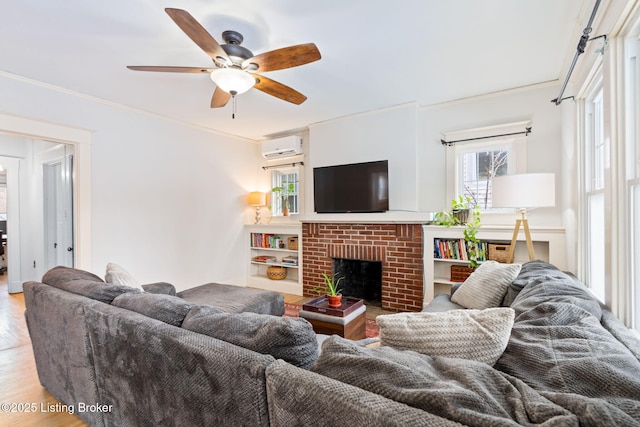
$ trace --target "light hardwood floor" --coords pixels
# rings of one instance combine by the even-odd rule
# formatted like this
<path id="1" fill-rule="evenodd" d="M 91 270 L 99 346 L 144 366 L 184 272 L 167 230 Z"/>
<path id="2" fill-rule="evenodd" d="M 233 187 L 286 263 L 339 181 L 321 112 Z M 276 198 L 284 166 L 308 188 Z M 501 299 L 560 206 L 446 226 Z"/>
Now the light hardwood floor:
<path id="1" fill-rule="evenodd" d="M 41 405 L 54 405 L 59 402 L 40 385 L 37 374 L 30 340 L 24 317 L 25 304 L 23 294 L 8 294 L 6 280 L 6 275 L 0 277 L 0 404 L 24 404 L 35 405 L 36 411 L 27 413 L 23 412 L 8 412 L 0 408 L 0 427 L 10 426 L 21 427 L 69 427 L 88 426 L 80 418 L 75 415 L 64 412 L 46 412 L 40 411 Z M 314 297 L 304 297 L 288 294 L 283 294 L 287 303 L 302 304 Z M 367 306 L 367 318 L 374 318 L 378 315 L 393 313 L 375 307 Z"/>

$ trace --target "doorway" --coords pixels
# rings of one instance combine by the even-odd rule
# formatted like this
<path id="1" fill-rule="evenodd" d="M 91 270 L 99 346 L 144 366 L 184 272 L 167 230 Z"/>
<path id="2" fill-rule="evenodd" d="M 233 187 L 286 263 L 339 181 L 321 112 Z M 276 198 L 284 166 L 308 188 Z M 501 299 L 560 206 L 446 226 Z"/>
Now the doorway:
<path id="1" fill-rule="evenodd" d="M 91 131 L 43 121 L 0 113 L 0 135 L 11 135 L 66 144 L 73 147 L 74 161 L 73 175 L 75 179 L 73 212 L 74 224 L 73 228 L 75 244 L 73 248 L 74 261 L 76 268 L 91 270 L 91 155 L 92 135 Z M 20 228 L 20 222 L 23 217 L 28 218 L 31 210 L 19 208 L 21 203 L 8 202 L 8 221 L 7 226 L 9 239 L 15 239 L 13 243 L 9 240 L 8 245 L 8 293 L 22 292 L 22 282 L 29 280 L 40 280 L 44 271 L 44 262 L 43 243 L 40 251 L 36 253 L 21 250 L 20 241 L 29 242 L 33 230 L 29 227 Z M 21 159 L 15 157 L 5 158 L 8 162 L 6 167 L 1 155 L 0 160 L 7 171 L 8 200 L 12 194 L 19 194 L 19 187 L 12 193 L 12 187 L 20 182 L 19 170 L 26 172 L 26 168 L 20 168 Z M 43 216 L 42 198 L 40 198 L 39 216 Z M 39 228 L 43 230 L 43 220 Z M 20 235 L 22 229 L 24 236 Z"/>
<path id="2" fill-rule="evenodd" d="M 44 218 L 44 269 L 48 270 L 56 266 L 74 267 L 74 258 L 73 253 L 74 249 L 73 198 L 73 155 L 69 154 L 62 158 L 48 163 L 43 163 L 43 196 Z"/>

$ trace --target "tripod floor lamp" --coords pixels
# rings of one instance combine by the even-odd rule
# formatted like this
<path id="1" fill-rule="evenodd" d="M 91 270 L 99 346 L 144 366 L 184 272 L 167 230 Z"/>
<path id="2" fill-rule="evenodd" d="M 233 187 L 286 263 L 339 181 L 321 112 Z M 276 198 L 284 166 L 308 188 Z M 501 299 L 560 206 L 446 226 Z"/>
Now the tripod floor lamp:
<path id="1" fill-rule="evenodd" d="M 493 178 L 492 183 L 492 208 L 520 208 L 521 218 L 517 219 L 510 247 L 507 255 L 508 263 L 512 263 L 514 260 L 516 243 L 520 227 L 523 226 L 530 260 L 536 259 L 527 216 L 527 209 L 555 206 L 555 175 L 551 173 L 531 173 L 502 176 Z"/>

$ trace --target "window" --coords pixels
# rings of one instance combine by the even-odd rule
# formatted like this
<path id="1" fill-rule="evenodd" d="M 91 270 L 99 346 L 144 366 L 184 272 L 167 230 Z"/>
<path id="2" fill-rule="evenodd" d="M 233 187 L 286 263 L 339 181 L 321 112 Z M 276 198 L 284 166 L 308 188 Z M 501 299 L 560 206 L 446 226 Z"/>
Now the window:
<path id="1" fill-rule="evenodd" d="M 626 145 L 625 149 L 626 165 L 626 192 L 628 199 L 627 225 L 629 240 L 626 244 L 628 249 L 625 253 L 629 257 L 625 260 L 629 268 L 631 303 L 631 323 L 633 328 L 640 332 L 640 120 L 638 116 L 640 112 L 640 70 L 637 59 L 640 55 L 640 40 L 636 37 L 626 40 L 625 47 L 625 109 L 626 113 L 625 122 L 626 127 L 625 132 Z"/>
<path id="2" fill-rule="evenodd" d="M 297 168 L 273 169 L 271 175 L 271 183 L 272 189 L 280 189 L 271 193 L 271 210 L 273 216 L 281 216 L 285 215 L 285 208 L 288 208 L 288 214 L 298 214 L 300 210 L 300 195 L 299 190 L 300 186 L 299 177 L 299 173 Z"/>
<path id="3" fill-rule="evenodd" d="M 584 186 L 586 190 L 585 198 L 586 206 L 586 235 L 587 241 L 586 248 L 586 282 L 593 293 L 604 303 L 606 298 L 605 275 L 605 248 L 606 244 L 605 227 L 605 157 L 606 151 L 604 133 L 604 122 L 603 91 L 601 81 L 597 81 L 585 103 L 584 132 L 586 141 Z"/>
<path id="4" fill-rule="evenodd" d="M 479 142 L 469 143 L 455 148 L 456 156 L 456 193 L 454 197 L 461 195 L 470 197 L 482 210 L 489 210 L 492 206 L 491 198 L 492 192 L 492 179 L 497 176 L 501 176 L 516 173 L 516 152 L 514 139 L 489 142 Z"/>

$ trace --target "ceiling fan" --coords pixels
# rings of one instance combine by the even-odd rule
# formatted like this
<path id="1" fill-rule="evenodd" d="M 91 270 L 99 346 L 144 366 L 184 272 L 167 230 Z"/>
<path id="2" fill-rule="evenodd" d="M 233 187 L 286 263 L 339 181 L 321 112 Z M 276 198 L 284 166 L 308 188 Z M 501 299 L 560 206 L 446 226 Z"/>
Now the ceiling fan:
<path id="1" fill-rule="evenodd" d="M 265 72 L 295 67 L 319 60 L 321 56 L 316 44 L 310 43 L 291 46 L 256 55 L 241 45 L 244 36 L 235 31 L 225 31 L 221 34 L 226 44 L 220 45 L 191 14 L 182 9 L 165 8 L 166 12 L 181 29 L 213 60 L 215 67 L 210 68 L 196 67 L 166 66 L 127 66 L 130 70 L 143 71 L 189 73 L 210 73 L 211 78 L 217 86 L 211 100 L 211 108 L 224 107 L 232 97 L 245 92 L 252 87 L 273 96 L 298 105 L 304 102 L 308 98 L 299 92 L 285 85 L 256 73 Z"/>

